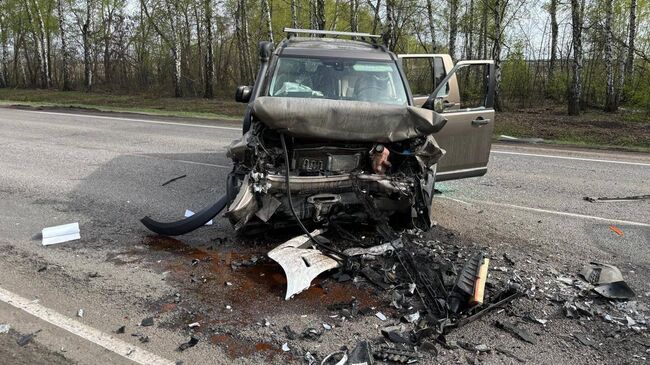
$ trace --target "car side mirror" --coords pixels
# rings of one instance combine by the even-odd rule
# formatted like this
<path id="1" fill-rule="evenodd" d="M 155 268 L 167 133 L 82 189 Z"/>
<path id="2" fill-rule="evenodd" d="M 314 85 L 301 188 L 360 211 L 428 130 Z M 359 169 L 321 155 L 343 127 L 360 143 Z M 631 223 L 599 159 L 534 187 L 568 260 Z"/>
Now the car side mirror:
<path id="1" fill-rule="evenodd" d="M 433 104 L 433 110 L 437 113 L 442 113 L 444 112 L 446 108 L 444 100 L 442 97 L 436 97 Z"/>
<path id="2" fill-rule="evenodd" d="M 252 94 L 252 90 L 250 86 L 238 86 L 235 95 L 235 100 L 238 102 L 244 103 L 248 103 L 250 100 Z"/>

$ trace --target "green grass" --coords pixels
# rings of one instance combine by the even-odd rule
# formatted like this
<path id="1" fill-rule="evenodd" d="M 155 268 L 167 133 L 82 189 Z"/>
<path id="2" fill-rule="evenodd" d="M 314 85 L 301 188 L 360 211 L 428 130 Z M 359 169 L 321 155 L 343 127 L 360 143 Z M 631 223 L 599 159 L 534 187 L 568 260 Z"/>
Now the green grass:
<path id="1" fill-rule="evenodd" d="M 240 119 L 244 109 L 244 105 L 231 100 L 208 99 L 192 97 L 177 98 L 169 97 L 161 97 L 150 94 L 118 95 L 99 92 L 88 93 L 75 91 L 66 92 L 50 90 L 0 89 L 0 105 L 25 105 L 35 107 L 78 108 L 112 112 L 129 112 L 165 116 L 175 116 L 214 119 L 225 119 L 229 120 Z"/>

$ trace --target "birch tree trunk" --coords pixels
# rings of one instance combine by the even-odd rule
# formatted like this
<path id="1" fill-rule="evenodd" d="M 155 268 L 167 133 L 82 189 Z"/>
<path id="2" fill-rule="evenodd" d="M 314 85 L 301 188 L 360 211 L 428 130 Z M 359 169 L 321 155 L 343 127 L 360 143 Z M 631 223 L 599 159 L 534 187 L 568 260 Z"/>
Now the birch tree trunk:
<path id="1" fill-rule="evenodd" d="M 49 53 L 50 47 L 47 35 L 46 34 L 46 30 L 42 12 L 38 3 L 34 0 L 33 1 L 33 5 L 36 11 L 36 19 L 38 32 L 38 36 L 42 53 L 41 57 L 42 61 L 42 77 L 43 87 L 48 88 L 51 86 L 50 57 Z"/>
<path id="2" fill-rule="evenodd" d="M 396 34 L 395 23 L 395 0 L 386 0 L 386 6 L 385 4 L 386 12 L 386 22 L 384 36 L 384 40 L 390 50 L 394 49 L 395 46 L 394 41 L 396 37 L 395 32 Z"/>
<path id="3" fill-rule="evenodd" d="M 501 67 L 502 28 L 502 24 L 504 11 L 506 5 L 505 0 L 494 0 L 493 17 L 494 15 L 494 42 L 492 50 L 492 57 L 495 63 L 495 72 L 496 76 L 494 100 L 495 110 L 500 111 L 502 108 L 500 97 Z"/>
<path id="4" fill-rule="evenodd" d="M 358 0 L 350 0 L 350 31 L 353 32 L 358 32 Z"/>
<path id="5" fill-rule="evenodd" d="M 459 8 L 458 0 L 449 0 L 449 34 L 448 51 L 452 58 L 456 61 L 456 42 L 458 31 L 458 6 Z M 499 0 L 495 1 L 498 3 Z"/>
<path id="6" fill-rule="evenodd" d="M 557 10 L 558 0 L 551 0 L 549 10 L 551 21 L 551 34 L 550 57 L 548 73 L 548 78 L 550 82 L 554 78 L 557 56 L 558 29 Z"/>
<path id="7" fill-rule="evenodd" d="M 71 90 L 71 86 L 69 72 L 69 56 L 67 47 L 67 43 L 65 29 L 65 15 L 63 9 L 63 0 L 57 0 L 57 13 L 59 20 L 59 28 L 61 40 L 61 50 L 62 62 L 61 66 L 62 78 L 62 90 L 67 91 Z"/>
<path id="8" fill-rule="evenodd" d="M 34 31 L 35 37 L 36 53 L 35 51 L 37 72 L 40 85 L 44 88 L 46 78 L 46 74 L 43 73 L 43 45 L 38 31 Z M 26 11 L 27 19 L 33 30 L 37 28 L 35 24 L 33 13 L 31 9 L 31 3 L 26 0 L 24 4 Z M 25 53 L 27 56 L 27 47 L 25 47 Z"/>
<path id="9" fill-rule="evenodd" d="M 0 87 L 8 87 L 9 85 L 8 64 L 7 66 L 8 58 L 8 52 L 7 47 L 8 35 L 7 27 L 5 21 L 5 15 L 0 12 L 0 47 L 2 48 L 2 52 L 0 55 Z"/>
<path id="10" fill-rule="evenodd" d="M 582 47 L 583 9 L 584 3 L 581 4 L 580 0 L 571 0 L 572 32 L 573 59 L 572 64 L 572 69 L 573 73 L 571 83 L 568 104 L 568 111 L 569 115 L 579 115 L 581 108 L 581 98 L 582 94 L 581 81 L 581 77 L 583 62 Z"/>
<path id="11" fill-rule="evenodd" d="M 627 55 L 625 65 L 625 69 L 626 79 L 631 80 L 634 69 L 634 59 L 636 31 L 636 22 L 637 0 L 630 0 L 630 6 L 628 22 L 628 34 L 627 51 Z"/>
<path id="12" fill-rule="evenodd" d="M 214 96 L 213 88 L 214 70 L 213 47 L 212 24 L 213 20 L 212 13 L 212 7 L 211 0 L 204 0 L 204 9 L 205 17 L 204 15 L 206 38 L 205 42 L 206 44 L 205 56 L 204 73 L 205 84 L 204 87 L 204 98 L 213 98 Z"/>
<path id="13" fill-rule="evenodd" d="M 297 6 L 296 1 L 298 0 L 291 0 L 290 5 L 292 27 L 295 29 L 298 28 Z"/>
<path id="14" fill-rule="evenodd" d="M 263 17 L 266 23 L 267 33 L 267 37 L 274 45 L 274 41 L 272 25 L 271 11 L 270 4 L 270 0 L 261 0 L 261 9 Z"/>
<path id="15" fill-rule="evenodd" d="M 613 11 L 613 0 L 605 0 L 605 20 L 604 35 L 605 43 L 604 58 L 606 73 L 606 93 L 604 110 L 607 112 L 614 112 L 617 110 L 615 89 L 614 84 L 614 61 L 612 52 L 613 44 L 612 33 Z"/>
<path id="16" fill-rule="evenodd" d="M 310 17 L 311 29 L 324 30 L 325 28 L 325 13 L 324 15 L 325 7 L 325 0 L 310 0 Z"/>

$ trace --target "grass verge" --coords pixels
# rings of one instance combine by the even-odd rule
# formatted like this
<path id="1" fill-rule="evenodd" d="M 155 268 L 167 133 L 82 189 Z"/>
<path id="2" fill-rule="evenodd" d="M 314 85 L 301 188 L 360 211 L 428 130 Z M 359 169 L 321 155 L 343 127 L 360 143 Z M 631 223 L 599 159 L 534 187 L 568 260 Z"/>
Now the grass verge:
<path id="1" fill-rule="evenodd" d="M 75 91 L 36 90 L 16 89 L 0 89 L 0 105 L 26 105 L 34 107 L 76 108 L 112 112 L 130 112 L 153 115 L 235 120 L 240 119 L 244 109 L 244 105 L 233 101 L 187 97 L 183 98 L 159 97 L 151 94 L 117 95 L 99 92 L 88 93 Z"/>
<path id="2" fill-rule="evenodd" d="M 644 152 L 650 152 L 650 121 L 631 117 L 625 113 L 612 114 L 596 111 L 590 111 L 575 117 L 566 115 L 564 108 L 535 108 L 519 110 L 514 112 L 497 113 L 494 132 L 495 136 L 506 135 L 522 138 L 542 138 L 549 144 L 567 145 L 583 147 Z"/>

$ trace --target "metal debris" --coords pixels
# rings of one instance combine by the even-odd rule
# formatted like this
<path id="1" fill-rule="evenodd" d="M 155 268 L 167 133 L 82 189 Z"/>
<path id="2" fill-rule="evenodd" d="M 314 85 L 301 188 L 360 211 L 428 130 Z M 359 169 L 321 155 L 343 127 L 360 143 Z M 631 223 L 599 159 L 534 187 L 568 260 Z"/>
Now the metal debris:
<path id="1" fill-rule="evenodd" d="M 508 350 L 501 348 L 498 347 L 494 350 L 521 363 L 525 363 L 526 361 L 523 359 L 519 357 L 512 352 Z"/>
<path id="2" fill-rule="evenodd" d="M 289 345 L 288 347 L 288 343 L 284 343 L 282 346 L 282 350 L 285 352 L 289 352 L 290 350 Z"/>
<path id="3" fill-rule="evenodd" d="M 382 312 L 378 312 L 374 315 L 378 318 L 382 321 L 388 320 L 387 319 L 387 318 Z"/>
<path id="4" fill-rule="evenodd" d="M 193 336 L 192 336 L 189 341 L 180 345 L 179 346 L 177 349 L 178 352 L 181 352 L 186 350 L 192 347 L 196 346 L 197 343 L 198 345 L 199 339 Z"/>
<path id="5" fill-rule="evenodd" d="M 343 351 L 338 351 L 331 353 L 328 355 L 321 361 L 321 365 L 344 365 L 347 363 L 348 357 L 347 352 Z"/>
<path id="6" fill-rule="evenodd" d="M 313 365 L 316 361 L 316 360 L 313 355 L 309 352 L 306 352 L 304 356 L 304 358 L 307 363 L 307 365 Z"/>
<path id="7" fill-rule="evenodd" d="M 172 178 L 161 184 L 161 186 L 165 186 L 173 182 L 186 177 L 188 176 L 185 174 L 184 174 L 173 178 Z"/>
<path id="8" fill-rule="evenodd" d="M 584 197 L 583 200 L 594 203 L 617 202 L 642 201 L 640 200 L 650 200 L 650 195 L 637 195 L 639 196 L 617 197 Z"/>
<path id="9" fill-rule="evenodd" d="M 154 318 L 152 317 L 147 317 L 141 321 L 140 326 L 146 327 L 147 326 L 153 326 L 154 324 Z"/>
<path id="10" fill-rule="evenodd" d="M 124 334 L 125 332 L 126 327 L 124 326 L 122 326 L 118 328 L 115 332 L 117 334 Z"/>
<path id="11" fill-rule="evenodd" d="M 353 350 L 349 354 L 348 361 L 347 365 L 373 365 L 374 363 L 371 347 L 369 343 L 365 341 L 359 341 Z"/>
<path id="12" fill-rule="evenodd" d="M 8 333 L 11 327 L 9 324 L 0 324 L 0 334 L 4 334 Z"/>
<path id="13" fill-rule="evenodd" d="M 18 345 L 22 347 L 26 345 L 32 341 L 33 339 L 41 330 L 40 329 L 32 333 L 28 334 L 22 336 L 16 341 Z"/>
<path id="14" fill-rule="evenodd" d="M 609 299 L 629 299 L 635 296 L 634 292 L 623 279 L 622 273 L 620 271 L 617 267 L 612 265 L 593 262 L 588 266 L 584 267 L 580 273 L 581 277 L 594 286 L 593 290 L 602 296 Z"/>
<path id="15" fill-rule="evenodd" d="M 586 346 L 592 346 L 596 345 L 596 342 L 586 334 L 584 333 L 573 333 L 572 336 L 576 339 L 582 344 Z"/>
<path id="16" fill-rule="evenodd" d="M 82 318 L 84 317 L 84 309 L 80 308 L 77 312 L 77 317 Z"/>
<path id="17" fill-rule="evenodd" d="M 496 327 L 506 331 L 510 333 L 516 337 L 522 340 L 531 344 L 536 344 L 535 338 L 530 335 L 527 331 L 514 325 L 514 324 L 504 321 L 496 320 Z"/>
<path id="18" fill-rule="evenodd" d="M 385 361 L 390 361 L 407 364 L 413 363 L 418 361 L 423 358 L 423 354 L 419 353 L 411 346 L 400 344 L 392 346 L 388 345 L 382 344 L 373 352 L 373 356 L 378 359 Z"/>

